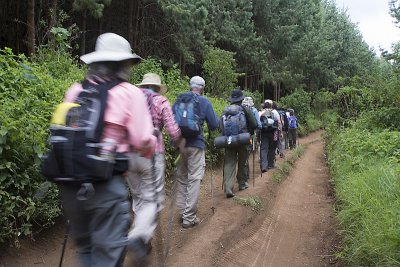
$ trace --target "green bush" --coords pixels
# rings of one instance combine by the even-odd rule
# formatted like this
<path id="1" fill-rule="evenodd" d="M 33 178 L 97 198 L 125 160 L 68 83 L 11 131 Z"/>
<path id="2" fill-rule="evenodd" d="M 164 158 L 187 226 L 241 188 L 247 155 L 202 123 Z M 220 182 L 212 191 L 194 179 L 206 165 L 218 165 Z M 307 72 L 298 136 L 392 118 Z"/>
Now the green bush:
<path id="1" fill-rule="evenodd" d="M 227 97 L 234 88 L 237 81 L 238 74 L 235 72 L 236 62 L 234 58 L 235 53 L 216 48 L 209 48 L 205 56 L 204 63 L 203 62 L 204 77 L 206 81 L 206 92 L 211 95 L 224 98 Z"/>
<path id="2" fill-rule="evenodd" d="M 54 56 L 49 53 L 44 61 L 29 62 L 24 56 L 14 55 L 10 49 L 0 50 L 0 154 L 0 212 L 2 216 L 0 223 L 0 243 L 11 240 L 18 246 L 18 236 L 31 235 L 34 224 L 42 227 L 49 225 L 60 212 L 57 195 L 57 189 L 52 185 L 44 198 L 36 198 L 35 194 L 43 181 L 39 171 L 40 157 L 46 149 L 50 116 L 55 105 L 61 101 L 65 90 L 72 82 L 82 77 L 82 73 L 69 56 Z M 55 67 L 55 57 L 59 65 Z M 45 58 L 45 54 L 41 54 L 41 59 Z"/>
<path id="3" fill-rule="evenodd" d="M 306 92 L 302 89 L 296 89 L 293 93 L 280 99 L 279 103 L 282 107 L 294 109 L 295 113 L 295 114 L 298 119 L 299 124 L 304 124 L 306 121 L 307 116 L 311 114 L 311 94 Z"/>

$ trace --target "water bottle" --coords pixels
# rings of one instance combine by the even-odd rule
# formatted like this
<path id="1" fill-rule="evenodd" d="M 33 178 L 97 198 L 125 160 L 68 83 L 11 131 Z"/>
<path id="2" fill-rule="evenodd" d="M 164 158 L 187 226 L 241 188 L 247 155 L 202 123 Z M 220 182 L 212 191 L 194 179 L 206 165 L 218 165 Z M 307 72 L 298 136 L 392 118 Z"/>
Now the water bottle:
<path id="1" fill-rule="evenodd" d="M 116 145 L 117 142 L 113 139 L 109 138 L 105 138 L 103 141 L 102 147 L 100 151 L 100 157 L 101 157 L 110 161 L 113 161 L 115 157 Z"/>

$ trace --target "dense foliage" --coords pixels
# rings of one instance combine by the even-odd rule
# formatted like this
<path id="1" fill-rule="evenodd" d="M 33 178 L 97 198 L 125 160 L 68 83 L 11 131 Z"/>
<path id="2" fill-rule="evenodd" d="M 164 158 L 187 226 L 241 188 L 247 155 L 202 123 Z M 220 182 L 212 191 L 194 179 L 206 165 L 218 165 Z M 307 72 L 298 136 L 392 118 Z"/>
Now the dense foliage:
<path id="1" fill-rule="evenodd" d="M 98 33 L 110 31 L 123 35 L 129 40 L 135 52 L 148 59 L 134 69 L 130 82 L 138 83 L 146 72 L 158 72 L 169 89 L 167 96 L 171 104 L 178 94 L 188 90 L 189 75 L 201 75 L 206 78 L 206 93 L 218 115 L 226 104 L 226 97 L 233 88 L 240 86 L 248 96 L 252 96 L 257 107 L 266 98 L 277 100 L 280 106 L 294 109 L 300 123 L 299 135 L 325 127 L 328 159 L 337 198 L 337 208 L 343 240 L 343 249 L 337 253 L 349 266 L 400 266 L 400 236 L 399 167 L 400 157 L 400 79 L 400 43 L 393 44 L 393 51 L 382 51 L 382 58 L 376 58 L 345 11 L 338 9 L 331 0 L 230 0 L 224 1 L 200 0 L 142 0 L 134 1 L 112 0 L 91 0 L 69 1 L 45 0 L 37 2 L 32 1 L 7 1 L 0 11 L 0 23 L 5 26 L 0 35 L 0 49 L 7 47 L 0 51 L 0 212 L 0 244 L 11 240 L 18 246 L 18 238 L 32 234 L 36 226 L 40 228 L 52 224 L 60 212 L 57 187 L 43 188 L 43 180 L 38 171 L 40 157 L 47 148 L 48 122 L 55 105 L 61 101 L 65 91 L 73 82 L 83 79 L 85 68 L 78 65 L 75 55 L 91 51 Z M 205 129 L 207 144 L 207 164 L 215 166 L 222 154 L 210 144 L 217 133 L 210 133 Z M 177 153 L 173 147 L 167 145 L 167 183 L 171 180 Z M 399 0 L 390 0 L 391 15 L 399 22 L 400 17 Z M 30 58 L 15 53 L 34 53 Z"/>
<path id="2" fill-rule="evenodd" d="M 43 55 L 42 60 L 33 63 L 28 61 L 24 56 L 16 56 L 8 49 L 0 50 L 0 119 L 0 212 L 2 216 L 0 223 L 0 242 L 23 235 L 30 235 L 32 224 L 45 226 L 53 221 L 60 212 L 57 193 L 55 189 L 51 188 L 44 198 L 34 197 L 43 180 L 38 170 L 41 156 L 45 150 L 48 133 L 48 123 L 55 104 L 62 100 L 63 93 L 69 84 L 74 81 L 82 79 L 81 71 L 79 71 L 71 57 L 66 56 L 50 57 Z"/>
<path id="3" fill-rule="evenodd" d="M 337 81 L 343 78 L 344 85 L 349 85 L 350 79 L 355 76 L 365 79 L 373 69 L 374 55 L 362 38 L 355 24 L 351 22 L 346 12 L 337 8 L 332 0 L 257 0 L 253 1 L 237 0 L 216 1 L 206 0 L 141 0 L 135 1 L 113 0 L 84 0 L 74 1 L 44 0 L 33 6 L 33 10 L 23 1 L 12 1 L 4 5 L 0 18 L 1 25 L 15 24 L 18 33 L 9 31 L 9 27 L 1 33 L 0 46 L 10 46 L 18 52 L 25 51 L 26 44 L 44 45 L 52 40 L 51 27 L 70 29 L 76 29 L 71 36 L 74 44 L 80 44 L 73 52 L 78 55 L 92 50 L 96 37 L 99 33 L 109 31 L 121 34 L 129 40 L 135 52 L 146 58 L 150 56 L 159 59 L 164 67 L 170 67 L 177 63 L 182 73 L 189 76 L 197 74 L 206 62 L 210 63 L 210 53 L 222 53 L 228 51 L 236 61 L 235 72 L 241 74 L 238 80 L 240 87 L 250 91 L 260 90 L 265 97 L 277 99 L 291 92 L 296 88 L 302 88 L 307 91 L 314 91 L 324 88 L 334 92 L 337 88 Z M 28 20 L 23 16 L 36 11 L 36 19 L 34 25 L 28 23 L 25 28 L 21 22 Z M 23 33 L 27 29 L 35 29 L 37 40 L 26 40 Z M 221 75 L 221 79 L 232 78 Z"/>
<path id="4" fill-rule="evenodd" d="M 327 144 L 328 160 L 336 192 L 338 209 L 338 217 L 342 231 L 343 243 L 343 248 L 337 255 L 350 266 L 398 266 L 400 262 L 400 255 L 398 249 L 400 242 L 400 216 L 399 212 L 400 208 L 399 182 L 398 175 L 400 168 L 400 130 L 399 118 L 400 108 L 398 104 L 400 84 L 395 70 L 382 62 L 384 72 L 377 72 L 377 76 L 370 76 L 372 82 L 369 87 L 361 87 L 355 78 L 352 86 L 347 86 L 339 89 L 329 104 L 336 111 L 324 114 L 327 122 L 327 132 L 326 136 Z"/>

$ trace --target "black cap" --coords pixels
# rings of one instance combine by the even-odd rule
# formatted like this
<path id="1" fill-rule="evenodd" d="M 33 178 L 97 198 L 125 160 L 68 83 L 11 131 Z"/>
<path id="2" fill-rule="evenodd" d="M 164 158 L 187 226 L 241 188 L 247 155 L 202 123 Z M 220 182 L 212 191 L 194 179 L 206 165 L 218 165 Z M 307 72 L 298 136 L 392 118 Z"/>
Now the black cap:
<path id="1" fill-rule="evenodd" d="M 227 100 L 232 103 L 236 103 L 241 101 L 246 97 L 243 94 L 242 90 L 238 89 L 234 89 L 231 94 L 231 95 Z"/>

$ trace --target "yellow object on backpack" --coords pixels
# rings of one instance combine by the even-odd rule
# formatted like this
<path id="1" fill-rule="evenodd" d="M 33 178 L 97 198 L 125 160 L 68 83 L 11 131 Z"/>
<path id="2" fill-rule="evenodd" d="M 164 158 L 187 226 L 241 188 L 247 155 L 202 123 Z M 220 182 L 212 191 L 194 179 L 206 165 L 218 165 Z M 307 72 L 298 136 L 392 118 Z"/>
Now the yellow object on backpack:
<path id="1" fill-rule="evenodd" d="M 51 124 L 65 126 L 66 124 L 66 119 L 68 111 L 72 108 L 79 107 L 80 105 L 76 103 L 60 103 L 56 108 L 54 112 L 51 120 Z"/>

